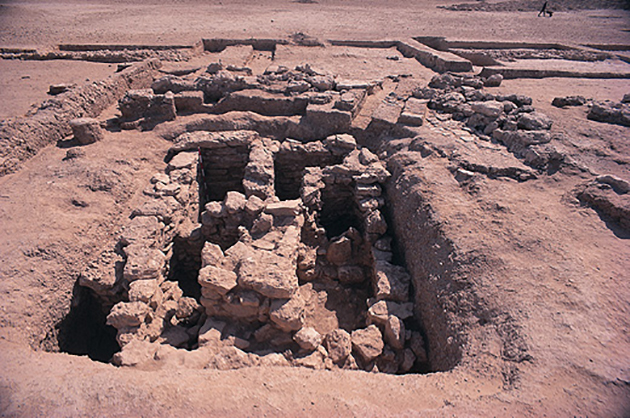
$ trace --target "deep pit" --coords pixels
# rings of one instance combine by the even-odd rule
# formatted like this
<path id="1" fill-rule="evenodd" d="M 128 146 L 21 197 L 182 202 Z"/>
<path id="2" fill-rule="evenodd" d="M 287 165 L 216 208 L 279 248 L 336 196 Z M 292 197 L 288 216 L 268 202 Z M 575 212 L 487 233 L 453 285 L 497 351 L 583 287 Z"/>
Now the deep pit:
<path id="1" fill-rule="evenodd" d="M 351 135 L 332 135 L 324 140 L 305 143 L 266 138 L 253 131 L 193 132 L 182 134 L 169 154 L 166 173 L 154 176 L 148 193 L 152 198 L 134 212 L 119 241 L 122 260 L 110 259 L 93 265 L 99 271 L 116 260 L 119 268 L 107 285 L 96 286 L 100 274 L 85 272 L 78 288 L 77 305 L 66 319 L 68 331 L 81 347 L 60 344 L 61 350 L 121 365 L 135 365 L 138 350 L 152 350 L 159 359 L 168 348 L 208 352 L 210 367 L 229 368 L 260 364 L 367 370 L 401 374 L 430 371 L 424 332 L 414 308 L 413 285 L 400 254 L 395 254 L 393 230 L 386 221 L 384 188 L 390 174 L 376 155 L 358 145 Z M 85 334 L 86 324 L 76 324 L 77 308 L 90 315 L 85 316 L 107 341 L 108 350 L 86 347 L 81 338 L 96 341 L 96 337 Z M 183 231 L 174 224 L 185 219 L 200 223 Z"/>
<path id="2" fill-rule="evenodd" d="M 414 317 L 410 277 L 404 268 L 390 263 L 393 259 L 391 231 L 379 209 L 384 205 L 383 184 L 389 175 L 383 164 L 368 149 L 359 147 L 350 135 L 332 136 L 323 141 L 281 143 L 260 137 L 256 132 L 235 132 L 248 146 L 213 148 L 222 151 L 220 160 L 210 158 L 210 152 L 200 147 L 201 160 L 192 151 L 174 155 L 168 166 L 183 167 L 201 174 L 191 186 L 212 195 L 220 192 L 225 198 L 221 201 L 201 198 L 201 226 L 187 241 L 176 237 L 170 268 L 180 265 L 172 260 L 200 260 L 201 271 L 188 261 L 184 277 L 196 279 L 201 286 L 200 298 L 180 286 L 195 318 L 178 317 L 179 323 L 161 335 L 179 335 L 176 345 L 181 348 L 215 347 L 221 356 L 232 359 L 236 355 L 245 363 L 271 362 L 318 368 L 338 368 L 374 370 L 390 373 L 429 371 L 421 328 Z M 184 140 L 203 144 L 212 139 L 226 143 L 234 142 L 226 134 L 188 133 Z M 210 176 L 214 161 L 219 161 L 223 170 L 232 170 L 231 187 L 226 187 L 224 177 Z M 225 367 L 216 358 L 217 367 Z"/>
<path id="3" fill-rule="evenodd" d="M 81 286 L 77 283 L 74 287 L 71 309 L 62 322 L 58 323 L 58 344 L 61 351 L 76 355 L 86 355 L 93 360 L 103 362 L 109 362 L 114 354 L 120 350 L 116 337 L 117 329 L 106 324 L 106 318 L 107 314 L 101 302 L 91 289 Z"/>

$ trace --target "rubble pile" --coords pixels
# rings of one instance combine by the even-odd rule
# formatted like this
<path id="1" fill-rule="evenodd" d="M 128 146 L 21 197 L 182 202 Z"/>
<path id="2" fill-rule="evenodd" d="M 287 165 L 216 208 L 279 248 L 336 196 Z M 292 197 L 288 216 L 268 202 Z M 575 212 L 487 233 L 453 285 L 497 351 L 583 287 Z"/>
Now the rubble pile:
<path id="1" fill-rule="evenodd" d="M 542 169 L 564 158 L 550 142 L 555 136 L 550 130 L 553 122 L 548 116 L 534 108 L 530 97 L 515 94 L 505 95 L 491 93 L 481 88 L 488 83 L 491 77 L 485 80 L 477 76 L 459 75 L 446 73 L 434 76 L 428 86 L 414 91 L 414 97 L 428 100 L 428 107 L 440 112 L 450 114 L 452 118 L 463 123 L 482 140 L 498 142 L 506 146 L 509 151 L 518 157 L 524 159 L 525 163 L 533 167 Z"/>
<path id="2" fill-rule="evenodd" d="M 605 101 L 594 101 L 591 105 L 587 117 L 592 120 L 624 126 L 630 126 L 630 100 L 625 96 L 621 102 Z"/>
<path id="3" fill-rule="evenodd" d="M 108 310 L 107 323 L 117 329 L 117 340 L 122 349 L 112 360 L 118 365 L 132 365 L 157 359 L 171 348 L 203 352 L 203 367 L 233 368 L 265 364 L 302 366 L 319 369 L 343 368 L 396 373 L 404 373 L 426 367 L 427 358 L 420 329 L 414 317 L 410 276 L 395 255 L 385 215 L 382 185 L 390 175 L 381 160 L 366 148 L 359 147 L 351 135 L 334 135 L 323 140 L 304 143 L 292 140 L 277 141 L 250 131 L 214 132 L 198 131 L 183 134 L 173 143 L 166 172 L 156 174 L 145 194 L 147 199 L 133 214 L 114 250 L 106 252 L 81 275 L 80 284 L 94 290 Z M 198 270 L 184 278 L 173 274 L 174 265 L 197 262 Z M 184 295 L 183 289 L 193 280 L 198 284 L 197 291 Z M 212 164 L 211 154 L 219 155 L 224 166 Z M 278 192 L 289 199 L 279 200 Z"/>

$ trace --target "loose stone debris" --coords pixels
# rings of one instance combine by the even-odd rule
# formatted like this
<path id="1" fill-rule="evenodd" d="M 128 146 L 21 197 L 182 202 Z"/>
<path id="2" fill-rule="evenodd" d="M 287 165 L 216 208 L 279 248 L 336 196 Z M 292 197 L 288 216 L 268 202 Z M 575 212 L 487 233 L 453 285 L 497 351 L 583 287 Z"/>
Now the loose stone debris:
<path id="1" fill-rule="evenodd" d="M 145 193 L 149 199 L 134 214 L 116 246 L 121 258 L 104 257 L 81 276 L 80 284 L 92 288 L 105 303 L 113 304 L 106 322 L 118 330 L 117 340 L 123 350 L 112 358 L 115 364 L 135 364 L 137 340 L 189 349 L 205 348 L 209 359 L 228 356 L 223 349 L 230 347 L 229 356 L 238 355 L 238 359 L 222 359 L 219 367 L 253 365 L 270 352 L 283 353 L 287 364 L 323 367 L 359 368 L 373 371 L 408 372 L 415 366 L 406 350 L 412 338 L 420 338 L 420 328 L 411 315 L 411 309 L 402 315 L 394 309 L 370 309 L 384 302 L 410 303 L 410 277 L 403 266 L 393 264 L 392 241 L 383 212 L 382 185 L 390 175 L 380 159 L 366 148 L 359 147 L 350 135 L 333 135 L 322 141 L 303 143 L 288 140 L 281 143 L 249 131 L 213 133 L 204 131 L 182 134 L 175 142 L 174 148 L 194 144 L 199 151 L 180 151 L 171 158 L 165 173 L 158 173 Z M 199 205 L 197 190 L 208 190 L 197 224 L 190 223 L 185 231 L 174 225 L 194 219 Z M 183 295 L 181 282 L 197 280 L 197 294 Z M 112 263 L 120 262 L 119 276 L 101 276 L 96 272 L 113 267 Z M 209 153 L 221 155 L 223 177 L 210 162 Z M 385 346 L 383 334 L 388 329 L 388 358 L 378 358 Z M 279 200 L 276 190 L 285 195 L 296 193 L 295 199 Z M 182 270 L 193 270 L 198 266 L 198 273 L 183 278 Z M 304 360 L 315 353 L 321 358 L 319 363 Z M 275 160 L 281 164 L 282 172 L 273 169 Z"/>
<path id="2" fill-rule="evenodd" d="M 104 137 L 103 131 L 98 120 L 90 118 L 80 118 L 71 120 L 69 123 L 73 133 L 74 138 L 79 144 L 84 145 L 90 144 L 100 140 Z"/>

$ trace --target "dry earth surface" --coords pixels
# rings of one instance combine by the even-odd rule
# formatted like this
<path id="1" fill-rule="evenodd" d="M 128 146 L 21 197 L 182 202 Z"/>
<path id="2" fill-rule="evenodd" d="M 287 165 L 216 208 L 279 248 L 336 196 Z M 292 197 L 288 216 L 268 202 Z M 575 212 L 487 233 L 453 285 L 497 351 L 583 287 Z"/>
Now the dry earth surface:
<path id="1" fill-rule="evenodd" d="M 587 106 L 559 108 L 550 105 L 555 97 L 574 96 L 619 102 L 630 89 L 630 79 L 558 78 L 504 80 L 500 87 L 483 89 L 495 95 L 523 94 L 532 98 L 532 106 L 552 119 L 553 144 L 563 155 L 562 165 L 536 171 L 496 141 L 478 140 L 456 122 L 431 109 L 412 136 L 396 135 L 361 138 L 386 164 L 394 179 L 385 184 L 392 224 L 418 292 L 436 292 L 417 298 L 434 304 L 421 321 L 439 323 L 443 334 L 428 342 L 431 374 L 390 374 L 351 370 L 313 370 L 301 367 L 247 367 L 236 370 L 196 369 L 185 363 L 148 363 L 135 367 L 121 367 L 58 351 L 58 325 L 70 310 L 76 280 L 92 260 L 115 243 L 155 173 L 166 170 L 165 156 L 174 143 L 164 134 L 178 124 L 195 123 L 200 115 L 187 115 L 149 131 L 108 129 L 101 141 L 78 147 L 68 137 L 45 147 L 0 180 L 0 416 L 246 416 L 533 416 L 630 417 L 630 239 L 628 191 L 618 194 L 625 211 L 615 221 L 578 200 L 579 191 L 601 174 L 630 181 L 630 127 L 587 120 Z M 559 11 L 551 18 L 538 18 L 534 11 L 450 11 L 439 7 L 455 4 L 447 1 L 293 1 L 129 2 L 100 0 L 80 2 L 0 1 L 0 47 L 46 49 L 62 43 L 107 44 L 191 45 L 203 38 L 284 38 L 299 32 L 321 39 L 394 40 L 420 36 L 439 36 L 457 40 L 630 45 L 630 11 L 617 9 Z M 382 89 L 369 96 L 352 126 L 366 129 L 372 112 L 390 91 L 403 92 L 406 81 L 425 86 L 436 73 L 414 60 L 402 56 L 395 48 L 374 49 L 333 46 L 309 48 L 288 45 L 277 48 L 273 63 L 271 53 L 234 46 L 221 53 L 201 52 L 187 63 L 169 63 L 204 67 L 217 61 L 251 68 L 256 76 L 273 64 L 291 67 L 307 62 L 343 79 L 384 80 Z M 62 83 L 85 86 L 114 74 L 117 64 L 62 60 L 44 61 L 0 60 L 0 119 L 19 117 L 48 98 L 48 85 Z M 104 122 L 118 114 L 115 102 L 95 117 Z M 427 264 L 446 277 L 415 277 Z M 392 79 L 388 75 L 412 74 L 412 78 Z M 627 64 L 616 59 L 614 72 Z M 79 149 L 74 158 L 68 158 L 68 151 Z"/>

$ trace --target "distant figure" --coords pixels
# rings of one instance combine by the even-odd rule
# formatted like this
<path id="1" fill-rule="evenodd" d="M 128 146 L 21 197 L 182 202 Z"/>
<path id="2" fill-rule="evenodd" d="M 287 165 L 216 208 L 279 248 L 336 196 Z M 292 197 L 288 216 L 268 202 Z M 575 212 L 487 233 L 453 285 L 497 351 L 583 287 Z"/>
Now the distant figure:
<path id="1" fill-rule="evenodd" d="M 548 1 L 545 1 L 538 15 L 539 18 L 542 15 L 544 18 L 546 14 L 547 15 L 550 17 L 552 16 L 553 12 L 547 10 Z"/>

